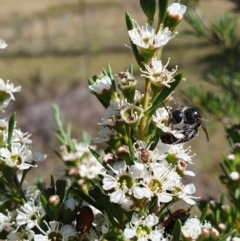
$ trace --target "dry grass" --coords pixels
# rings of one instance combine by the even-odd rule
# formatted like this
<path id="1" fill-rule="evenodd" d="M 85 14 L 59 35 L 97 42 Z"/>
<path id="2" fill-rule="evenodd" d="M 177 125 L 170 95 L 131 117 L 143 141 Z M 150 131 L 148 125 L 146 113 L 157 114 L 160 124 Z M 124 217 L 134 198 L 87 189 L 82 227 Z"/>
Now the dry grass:
<path id="1" fill-rule="evenodd" d="M 36 175 L 47 168 L 49 172 L 43 172 L 45 177 L 49 176 L 57 162 L 52 150 L 58 146 L 53 140 L 53 131 L 54 123 L 51 116 L 51 102 L 59 105 L 66 119 L 74 125 L 87 130 L 91 133 L 95 133 L 97 128 L 96 124 L 102 115 L 103 111 L 93 97 L 88 93 L 86 79 L 101 70 L 109 62 L 116 73 L 126 69 L 130 63 L 135 63 L 130 51 L 124 47 L 124 43 L 128 43 L 128 39 L 125 26 L 124 17 L 125 10 L 131 13 L 132 17 L 136 19 L 143 25 L 144 20 L 137 1 L 121 0 L 43 0 L 39 1 L 25 0 L 1 1 L 0 18 L 1 37 L 8 42 L 10 48 L 1 52 L 0 65 L 1 78 L 11 80 L 16 84 L 21 84 L 23 91 L 17 97 L 15 104 L 11 106 L 13 110 L 17 109 L 18 117 L 18 124 L 22 129 L 33 133 L 34 145 L 39 149 L 45 150 L 51 154 L 49 160 L 38 169 Z M 195 159 L 196 165 L 190 168 L 201 174 L 197 176 L 198 188 L 208 185 L 211 194 L 217 195 L 220 187 L 216 180 L 219 173 L 217 166 L 222 159 L 221 151 L 228 152 L 228 146 L 224 137 L 224 131 L 221 125 L 214 120 L 206 120 L 210 135 L 210 143 L 206 142 L 203 132 L 197 139 L 192 142 L 193 149 L 198 155 Z M 184 35 L 183 31 L 190 28 L 184 21 L 178 29 L 179 34 L 166 48 L 164 52 L 164 58 L 171 57 L 171 66 L 177 65 L 189 82 L 199 86 L 208 87 L 202 80 L 201 74 L 207 66 L 203 63 L 199 64 L 197 60 L 217 50 L 209 46 L 201 45 L 202 41 L 195 38 Z M 221 14 L 232 6 L 221 0 L 203 1 L 202 7 L 206 15 L 212 19 Z M 178 101 L 182 98 L 179 90 L 176 94 Z M 214 177 L 209 184 L 209 173 Z M 182 83 L 181 88 L 185 88 L 186 83 Z M 204 191 L 199 192 L 205 195 Z"/>

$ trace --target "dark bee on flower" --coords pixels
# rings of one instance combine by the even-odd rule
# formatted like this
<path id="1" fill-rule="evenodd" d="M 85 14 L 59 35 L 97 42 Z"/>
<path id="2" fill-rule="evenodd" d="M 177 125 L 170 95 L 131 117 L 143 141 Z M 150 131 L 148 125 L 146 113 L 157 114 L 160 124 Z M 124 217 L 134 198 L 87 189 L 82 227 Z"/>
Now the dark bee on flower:
<path id="1" fill-rule="evenodd" d="M 203 127 L 202 128 L 205 133 L 208 142 L 209 138 L 208 133 L 200 112 L 194 108 L 190 107 L 181 107 L 171 112 L 169 112 L 169 117 L 168 124 L 171 126 L 172 130 L 175 130 L 183 135 L 182 136 L 181 138 L 178 138 L 171 133 L 166 133 L 162 136 L 160 138 L 163 143 L 168 144 L 176 144 L 183 143 L 189 141 L 193 139 L 198 135 L 198 131 L 199 127 Z"/>

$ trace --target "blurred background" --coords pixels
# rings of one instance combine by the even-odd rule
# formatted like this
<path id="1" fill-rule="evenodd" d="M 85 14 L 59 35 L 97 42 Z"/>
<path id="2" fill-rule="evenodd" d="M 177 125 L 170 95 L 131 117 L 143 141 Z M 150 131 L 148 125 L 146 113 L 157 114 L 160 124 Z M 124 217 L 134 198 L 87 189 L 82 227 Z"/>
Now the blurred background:
<path id="1" fill-rule="evenodd" d="M 44 0 L 39 1 L 25 0 L 1 0 L 0 17 L 0 38 L 4 39 L 9 46 L 0 53 L 0 77 L 5 80 L 9 79 L 16 85 L 22 85 L 22 91 L 16 95 L 16 101 L 11 103 L 4 116 L 9 117 L 12 111 L 17 111 L 17 125 L 22 131 L 32 133 L 33 150 L 39 150 L 50 155 L 48 159 L 32 172 L 31 181 L 36 177 L 49 178 L 50 173 L 58 176 L 61 163 L 53 151 L 59 148 L 54 138 L 54 132 L 55 124 L 53 120 L 51 104 L 58 104 L 66 122 L 72 123 L 73 133 L 80 140 L 82 129 L 94 135 L 100 130 L 97 124 L 105 114 L 104 110 L 89 92 L 87 85 L 87 78 L 92 76 L 110 63 L 114 73 L 126 70 L 129 64 L 133 63 L 135 67 L 134 74 L 139 80 L 139 86 L 142 87 L 137 66 L 130 50 L 123 45 L 129 44 L 124 17 L 126 10 L 142 25 L 146 22 L 140 8 L 138 0 Z M 222 187 L 217 179 L 220 173 L 219 162 L 223 160 L 222 153 L 229 154 L 229 150 L 224 129 L 220 121 L 205 113 L 204 118 L 210 137 L 210 142 L 206 141 L 205 133 L 200 129 L 199 137 L 191 142 L 192 152 L 198 154 L 193 158 L 194 164 L 188 167 L 197 174 L 193 180 L 197 188 L 197 195 L 204 198 L 210 196 L 219 197 Z M 218 49 L 201 39 L 185 34 L 192 27 L 183 20 L 176 30 L 180 33 L 164 48 L 163 59 L 171 58 L 170 68 L 178 65 L 186 80 L 182 83 L 175 93 L 175 98 L 178 103 L 184 104 L 184 95 L 182 91 L 190 84 L 205 90 L 213 87 L 203 81 L 203 74 L 209 64 L 204 59 L 211 53 L 217 53 Z M 202 0 L 200 6 L 205 15 L 211 20 L 221 15 L 233 7 L 231 1 L 221 0 Z"/>

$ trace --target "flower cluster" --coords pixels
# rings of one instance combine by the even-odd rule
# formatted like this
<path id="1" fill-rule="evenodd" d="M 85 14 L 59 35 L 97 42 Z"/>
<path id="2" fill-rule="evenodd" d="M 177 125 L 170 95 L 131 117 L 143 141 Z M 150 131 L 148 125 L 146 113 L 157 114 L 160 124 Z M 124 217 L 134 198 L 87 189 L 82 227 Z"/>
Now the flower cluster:
<path id="1" fill-rule="evenodd" d="M 172 32 L 176 25 L 181 20 L 186 9 L 184 5 L 175 2 L 167 8 L 165 18 L 158 22 L 157 26 L 149 22 L 144 27 L 140 27 L 127 12 L 126 17 L 128 33 L 133 51 L 141 72 L 141 77 L 145 77 L 145 86 L 143 94 L 136 89 L 138 80 L 134 75 L 132 66 L 115 76 L 112 71 L 110 65 L 100 73 L 88 79 L 90 92 L 95 95 L 106 110 L 106 115 L 99 124 L 102 128 L 96 137 L 92 137 L 92 143 L 105 143 L 107 147 L 103 156 L 91 151 L 97 160 L 102 163 L 104 169 L 99 173 L 100 183 L 95 183 L 89 191 L 89 195 L 95 205 L 99 205 L 109 215 L 109 221 L 122 230 L 125 239 L 136 240 L 172 240 L 173 230 L 179 218 L 181 222 L 177 232 L 188 240 L 197 240 L 200 235 L 202 239 L 212 237 L 216 238 L 218 234 L 208 221 L 203 224 L 204 216 L 200 220 L 196 218 L 190 218 L 188 211 L 184 210 L 174 216 L 168 221 L 164 221 L 169 211 L 176 202 L 184 202 L 189 205 L 194 205 L 199 197 L 194 195 L 196 190 L 193 183 L 182 182 L 186 176 L 195 176 L 194 172 L 187 170 L 187 164 L 193 164 L 191 151 L 191 147 L 185 147 L 184 144 L 198 135 L 198 127 L 202 127 L 208 139 L 207 132 L 200 113 L 194 108 L 176 106 L 171 107 L 172 93 L 182 79 L 182 75 L 177 72 L 178 67 L 168 71 L 169 59 L 166 65 L 162 65 L 161 56 L 163 48 L 176 34 Z M 140 5 L 149 19 L 153 19 L 154 11 L 150 10 L 151 4 L 145 4 L 143 0 Z M 160 9 L 159 17 L 163 14 Z"/>
<path id="2" fill-rule="evenodd" d="M 0 192 L 1 196 L 0 211 L 0 235 L 7 240 L 61 240 L 66 241 L 89 240 L 131 240 L 144 241 L 217 240 L 224 240 L 235 233 L 221 237 L 220 232 L 212 226 L 212 222 L 206 221 L 208 205 L 205 206 L 199 218 L 192 216 L 189 211 L 199 198 L 195 194 L 195 186 L 186 177 L 194 177 L 195 173 L 186 168 L 193 164 L 191 146 L 185 147 L 185 143 L 190 141 L 196 137 L 201 126 L 208 140 L 208 134 L 200 113 L 194 108 L 178 105 L 173 101 L 173 92 L 183 78 L 178 72 L 178 66 L 171 70 L 168 69 L 169 60 L 164 66 L 161 57 L 164 46 L 177 35 L 173 31 L 184 15 L 187 7 L 177 2 L 168 6 L 168 1 L 159 1 L 159 12 L 155 17 L 156 0 L 141 0 L 140 4 L 147 18 L 147 23 L 142 28 L 126 12 L 126 22 L 132 50 L 145 84 L 143 93 L 136 89 L 138 81 L 134 74 L 132 65 L 117 75 L 113 74 L 110 65 L 92 78 L 88 79 L 90 92 L 95 95 L 107 112 L 99 123 L 102 128 L 98 136 L 91 138 L 92 144 L 101 144 L 105 147 L 104 152 L 98 150 L 96 146 L 90 144 L 90 138 L 84 133 L 81 142 L 72 137 L 70 125 L 66 131 L 58 108 L 54 106 L 54 114 L 57 125 L 56 136 L 60 144 L 57 154 L 65 163 L 64 178 L 56 180 L 52 177 L 49 186 L 39 179 L 34 187 L 26 184 L 25 177 L 32 168 L 37 166 L 36 162 L 43 161 L 48 156 L 38 152 L 33 152 L 30 148 L 30 135 L 16 128 L 16 115 L 12 114 L 9 120 L 0 119 Z M 20 91 L 20 87 L 16 87 L 8 81 L 0 80 L 0 109 L 6 108 L 10 100 L 14 100 L 13 93 Z M 223 182 L 238 185 L 239 179 L 239 165 L 229 165 L 237 159 L 235 152 L 228 158 L 229 173 L 223 177 Z M 191 206 L 188 210 L 175 208 L 183 205 Z M 0 48 L 6 48 L 6 43 L 0 39 Z M 217 227 L 223 230 L 223 223 Z M 231 196 L 235 197 L 240 193 L 235 193 Z M 158 22 L 153 22 L 157 15 Z M 232 240 L 238 240 L 234 236 Z"/>

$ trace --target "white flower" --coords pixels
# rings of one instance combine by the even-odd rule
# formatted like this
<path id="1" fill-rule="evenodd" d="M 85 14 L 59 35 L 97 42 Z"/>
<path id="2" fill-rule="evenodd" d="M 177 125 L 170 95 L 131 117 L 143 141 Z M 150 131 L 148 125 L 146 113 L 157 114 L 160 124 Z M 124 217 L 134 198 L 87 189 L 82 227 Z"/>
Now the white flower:
<path id="1" fill-rule="evenodd" d="M 118 133 L 113 129 L 106 126 L 107 127 L 105 127 L 98 133 L 99 135 L 99 137 L 92 137 L 92 143 L 97 144 L 101 143 L 105 143 L 112 139 L 113 137 L 117 136 Z"/>
<path id="2" fill-rule="evenodd" d="M 152 193 L 152 196 L 157 196 L 158 200 L 158 205 L 160 205 L 160 203 L 167 203 L 171 201 L 173 196 L 172 192 L 174 191 L 176 186 L 180 183 L 181 178 L 177 173 L 173 167 L 167 163 L 162 162 L 160 163 L 152 163 L 148 166 L 150 166 L 150 172 L 151 174 L 148 180 L 146 180 L 148 186 Z"/>
<path id="3" fill-rule="evenodd" d="M 32 142 L 33 141 L 29 139 L 31 135 L 31 133 L 25 132 L 27 133 L 23 133 L 20 129 L 14 129 L 13 135 L 11 140 L 12 144 L 14 142 L 18 142 L 22 144 L 31 144 Z"/>
<path id="4" fill-rule="evenodd" d="M 168 71 L 166 68 L 169 63 L 170 59 L 168 59 L 168 61 L 164 67 L 161 61 L 162 60 L 157 60 L 156 58 L 152 58 L 151 61 L 150 66 L 149 66 L 144 63 L 145 69 L 147 70 L 140 69 L 143 74 L 141 76 L 145 77 L 149 79 L 150 79 L 152 84 L 158 86 L 163 86 L 163 85 L 169 88 L 170 88 L 169 82 L 170 84 L 176 80 L 173 77 L 177 70 L 177 67 L 171 71 Z"/>
<path id="5" fill-rule="evenodd" d="M 4 49 L 8 46 L 4 40 L 0 39 L 0 49 Z"/>
<path id="6" fill-rule="evenodd" d="M 20 232 L 13 231 L 7 235 L 7 241 L 29 241 L 33 240 L 33 239 L 35 235 L 34 231 L 30 230 L 23 230 Z"/>
<path id="7" fill-rule="evenodd" d="M 192 199 L 197 199 L 200 197 L 195 197 L 191 195 L 194 193 L 195 193 L 196 189 L 194 185 L 195 184 L 190 183 L 185 186 L 182 185 L 178 187 L 178 190 L 180 189 L 182 191 L 178 191 L 178 192 L 177 197 L 178 195 L 178 198 L 183 200 L 187 203 L 191 205 L 197 204 L 195 203 L 197 202 Z"/>
<path id="8" fill-rule="evenodd" d="M 106 75 L 101 78 L 102 79 L 97 79 L 95 83 L 94 84 L 89 86 L 89 89 L 99 94 L 102 94 L 107 91 L 111 89 L 112 83 L 112 82 L 109 76 Z"/>
<path id="9" fill-rule="evenodd" d="M 168 155 L 175 158 L 176 159 L 180 159 L 192 164 L 192 157 L 196 154 L 190 155 L 189 155 L 191 151 L 191 146 L 185 149 L 183 148 L 184 144 L 181 143 L 181 144 L 170 145 L 162 143 L 163 142 L 159 141 L 157 147 L 154 149 L 160 149 L 158 150 L 163 152 L 161 153 L 165 153 L 166 157 L 166 159 Z"/>
<path id="10" fill-rule="evenodd" d="M 179 22 L 183 17 L 183 16 L 186 11 L 187 7 L 185 5 L 181 5 L 178 3 L 173 3 L 169 5 L 167 9 L 167 15 L 169 15 L 174 18 L 177 18 Z"/>
<path id="11" fill-rule="evenodd" d="M 12 167 L 16 167 L 21 170 L 30 169 L 28 168 L 33 167 L 36 165 L 31 164 L 33 160 L 34 161 L 41 161 L 45 159 L 46 157 L 47 156 L 39 153 L 40 152 L 34 153 L 32 153 L 28 146 L 24 145 L 22 145 L 19 143 L 12 143 L 11 147 L 11 151 L 10 151 L 6 148 L 0 148 L 0 160 L 4 161 L 8 166 Z"/>
<path id="12" fill-rule="evenodd" d="M 79 165 L 79 174 L 81 177 L 82 178 L 93 179 L 98 177 L 98 175 L 101 171 L 103 167 L 102 166 L 96 159 L 96 158 L 92 156 L 88 158 L 84 158 Z"/>
<path id="13" fill-rule="evenodd" d="M 111 169 L 113 173 L 105 174 L 105 177 L 103 179 L 103 189 L 107 191 L 113 189 L 115 190 L 109 194 L 110 198 L 110 201 L 116 203 L 121 204 L 125 202 L 128 202 L 127 195 L 133 196 L 138 199 L 141 199 L 145 197 L 148 198 L 150 197 L 150 190 L 141 182 L 138 183 L 137 179 L 145 179 L 148 173 L 145 167 L 142 163 L 136 163 L 130 167 L 126 165 L 127 164 L 123 161 L 119 162 L 116 162 Z"/>
<path id="14" fill-rule="evenodd" d="M 39 234 L 34 236 L 34 241 L 41 241 L 58 240 L 67 241 L 69 236 L 70 237 L 75 236 L 77 233 L 75 229 L 70 225 L 65 225 L 62 223 L 55 221 L 50 221 L 49 224 L 44 220 L 44 222 L 46 225 L 48 229 L 47 231 L 43 231 L 38 225 L 38 229 L 43 233 L 43 235 Z"/>
<path id="15" fill-rule="evenodd" d="M 236 158 L 237 157 L 233 154 L 229 154 L 227 157 L 230 161 L 234 161 Z"/>
<path id="16" fill-rule="evenodd" d="M 181 230 L 184 236 L 185 237 L 192 240 L 197 240 L 197 239 L 201 233 L 201 228 L 202 226 L 199 219 L 195 218 L 189 218 L 182 227 L 182 229 Z"/>
<path id="17" fill-rule="evenodd" d="M 25 230 L 29 230 L 36 226 L 40 220 L 45 214 L 45 213 L 41 205 L 35 206 L 34 200 L 31 199 L 31 200 L 26 203 L 18 209 L 17 210 L 16 225 L 18 226 L 17 230 L 20 226 L 25 225 L 26 225 Z"/>
<path id="18" fill-rule="evenodd" d="M 11 211 L 10 213 L 7 209 L 7 215 L 6 215 L 1 212 L 0 215 L 0 231 L 1 233 L 4 228 L 8 228 L 12 226 L 13 214 Z"/>
<path id="19" fill-rule="evenodd" d="M 9 95 L 9 96 L 10 97 L 6 99 L 10 99 L 9 98 L 11 99 L 15 100 L 13 93 L 18 92 L 21 90 L 21 86 L 19 86 L 15 87 L 14 84 L 9 82 L 9 80 L 8 80 L 5 82 L 4 80 L 0 79 L 0 93 L 3 92 Z"/>
<path id="20" fill-rule="evenodd" d="M 229 175 L 229 178 L 234 181 L 235 181 L 239 180 L 240 176 L 240 174 L 238 172 L 234 171 L 235 172 L 231 172 Z"/>
<path id="21" fill-rule="evenodd" d="M 157 49 L 165 45 L 171 39 L 176 35 L 171 35 L 171 30 L 170 32 L 168 28 L 165 28 L 157 33 L 155 31 L 154 27 L 147 24 L 145 26 L 141 27 L 138 25 L 136 21 L 134 21 L 135 27 L 134 29 L 128 31 L 129 36 L 131 40 L 133 43 L 141 48 L 146 49 L 152 50 Z"/>
<path id="22" fill-rule="evenodd" d="M 131 222 L 127 224 L 125 229 L 124 230 L 124 237 L 128 239 L 134 238 L 135 237 L 137 241 L 146 241 L 150 240 L 153 241 L 157 241 L 162 240 L 163 234 L 163 230 L 155 229 L 152 228 L 159 223 L 159 219 L 154 213 L 150 214 L 146 217 L 141 216 L 137 213 L 133 213 L 131 220 Z"/>

